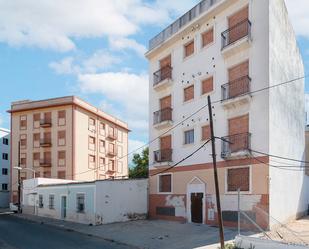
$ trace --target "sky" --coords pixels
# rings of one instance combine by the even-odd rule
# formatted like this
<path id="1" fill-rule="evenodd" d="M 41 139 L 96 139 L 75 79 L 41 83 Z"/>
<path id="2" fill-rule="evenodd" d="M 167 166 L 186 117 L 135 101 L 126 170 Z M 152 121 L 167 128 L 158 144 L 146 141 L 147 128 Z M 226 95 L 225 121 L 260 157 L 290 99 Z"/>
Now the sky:
<path id="1" fill-rule="evenodd" d="M 148 65 L 144 55 L 147 50 L 149 40 L 174 20 L 198 3 L 198 0 L 68 0 L 0 0 L 0 127 L 9 128 L 9 116 L 6 112 L 9 108 L 12 101 L 27 99 L 36 100 L 71 95 L 76 95 L 107 112 L 127 122 L 132 131 L 129 136 L 129 152 L 147 142 L 148 138 Z M 307 72 L 309 72 L 309 0 L 286 0 L 287 5 L 291 20 L 294 27 Z"/>

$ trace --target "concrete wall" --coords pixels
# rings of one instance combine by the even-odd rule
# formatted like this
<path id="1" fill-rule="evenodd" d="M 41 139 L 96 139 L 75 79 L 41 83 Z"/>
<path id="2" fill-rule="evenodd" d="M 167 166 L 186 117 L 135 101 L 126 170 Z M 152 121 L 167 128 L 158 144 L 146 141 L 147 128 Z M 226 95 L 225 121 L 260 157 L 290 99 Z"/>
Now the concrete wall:
<path id="1" fill-rule="evenodd" d="M 286 85 L 274 88 L 269 91 L 269 121 L 270 141 L 269 139 L 270 154 L 301 160 L 305 158 L 305 122 L 304 115 L 305 111 L 304 106 L 304 80 L 302 79 Z M 269 78 L 270 86 L 293 79 L 304 76 L 304 69 L 302 59 L 297 44 L 292 26 L 289 21 L 287 10 L 283 0 L 270 0 L 269 13 L 270 24 L 269 33 L 269 69 L 270 73 Z M 275 218 L 282 222 L 290 218 L 294 218 L 302 214 L 307 209 L 309 201 L 309 179 L 305 174 L 303 170 L 287 170 L 271 167 L 270 170 L 270 214 Z M 269 163 L 276 166 L 290 164 L 299 167 L 300 163 L 271 158 Z"/>
<path id="2" fill-rule="evenodd" d="M 143 179 L 141 180 L 136 180 L 100 181 L 96 181 L 96 212 L 97 222 L 101 221 L 103 223 L 121 222 L 124 221 L 137 219 L 146 218 L 148 210 L 148 179 Z"/>
<path id="3" fill-rule="evenodd" d="M 10 137 L 10 131 L 2 128 L 0 128 L 0 208 L 5 208 L 9 206 L 10 185 L 9 183 L 10 175 L 10 142 L 11 144 Z M 7 138 L 9 140 L 9 144 L 7 145 L 3 144 L 3 138 Z M 5 168 L 8 170 L 8 174 L 3 176 L 2 171 L 3 168 Z M 2 190 L 2 184 L 8 184 L 8 190 Z M 4 153 L 8 154 L 8 160 L 3 160 L 2 155 Z"/>

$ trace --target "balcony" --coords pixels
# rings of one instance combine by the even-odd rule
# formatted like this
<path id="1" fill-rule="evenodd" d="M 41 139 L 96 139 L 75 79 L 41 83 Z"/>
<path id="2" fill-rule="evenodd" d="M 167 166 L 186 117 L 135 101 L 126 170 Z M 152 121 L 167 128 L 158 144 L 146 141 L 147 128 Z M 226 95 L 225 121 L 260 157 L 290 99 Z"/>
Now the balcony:
<path id="1" fill-rule="evenodd" d="M 117 134 L 116 131 L 109 131 L 107 135 L 108 138 L 114 140 L 118 139 L 117 138 Z"/>
<path id="2" fill-rule="evenodd" d="M 43 147 L 51 147 L 52 143 L 51 142 L 51 138 L 44 138 L 40 139 L 40 146 Z"/>
<path id="3" fill-rule="evenodd" d="M 235 159 L 247 157 L 249 154 L 249 150 L 251 147 L 251 133 L 239 133 L 241 134 L 237 134 L 228 136 L 222 138 L 222 147 L 221 156 L 222 158 L 227 160 L 231 159 Z"/>
<path id="4" fill-rule="evenodd" d="M 153 74 L 153 85 L 154 89 L 159 90 L 163 89 L 164 87 L 169 86 L 172 82 L 172 67 L 168 66 L 166 66 L 162 68 L 154 73 Z"/>
<path id="5" fill-rule="evenodd" d="M 223 55 L 227 57 L 231 55 L 236 52 L 238 52 L 244 49 L 249 47 L 249 45 L 251 38 L 251 22 L 247 19 L 243 21 L 242 21 L 236 25 L 223 32 L 222 31 L 221 38 L 222 44 L 221 48 Z"/>
<path id="6" fill-rule="evenodd" d="M 234 107 L 238 104 L 243 104 L 247 103 L 250 99 L 251 97 L 250 93 L 251 89 L 250 88 L 251 79 L 248 75 L 239 78 L 221 86 L 221 90 L 222 98 L 221 100 L 225 108 Z"/>
<path id="7" fill-rule="evenodd" d="M 154 151 L 154 161 L 155 163 L 170 162 L 172 161 L 172 149 L 161 149 L 163 150 Z"/>
<path id="8" fill-rule="evenodd" d="M 112 156 L 113 157 L 117 155 L 117 152 L 114 150 L 109 149 L 107 152 L 108 156 Z"/>
<path id="9" fill-rule="evenodd" d="M 40 159 L 40 167 L 51 167 L 51 159 Z"/>
<path id="10" fill-rule="evenodd" d="M 173 122 L 172 121 L 172 108 L 168 107 L 158 111 L 154 112 L 153 117 L 153 121 L 154 127 L 158 129 L 165 128 L 171 126 Z"/>
<path id="11" fill-rule="evenodd" d="M 44 128 L 47 128 L 52 126 L 52 120 L 49 118 L 43 118 L 45 119 L 41 119 L 40 122 L 40 126 Z"/>

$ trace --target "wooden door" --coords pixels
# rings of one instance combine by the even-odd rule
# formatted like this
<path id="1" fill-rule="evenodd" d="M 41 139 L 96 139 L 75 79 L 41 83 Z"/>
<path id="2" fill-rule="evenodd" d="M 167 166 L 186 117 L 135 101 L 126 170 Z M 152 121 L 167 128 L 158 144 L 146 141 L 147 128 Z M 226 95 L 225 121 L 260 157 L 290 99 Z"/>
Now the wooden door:
<path id="1" fill-rule="evenodd" d="M 191 193 L 191 222 L 196 223 L 203 223 L 203 193 Z"/>
<path id="2" fill-rule="evenodd" d="M 171 106 L 171 95 L 167 96 L 163 98 L 160 99 L 160 109 L 162 110 L 166 108 L 170 108 Z"/>
<path id="3" fill-rule="evenodd" d="M 164 58 L 161 60 L 160 61 L 160 67 L 161 69 L 165 67 L 171 66 L 171 55 L 168 55 L 168 56 Z"/>
<path id="4" fill-rule="evenodd" d="M 230 135 L 229 141 L 231 142 L 230 147 L 231 152 L 235 152 L 239 151 L 248 147 L 248 143 L 249 121 L 249 114 L 242 116 L 230 119 L 229 119 L 228 123 L 229 131 L 229 137 Z"/>
<path id="5" fill-rule="evenodd" d="M 167 135 L 169 136 L 161 137 L 160 140 L 160 146 L 161 150 L 166 149 L 170 149 L 171 147 L 171 135 Z"/>

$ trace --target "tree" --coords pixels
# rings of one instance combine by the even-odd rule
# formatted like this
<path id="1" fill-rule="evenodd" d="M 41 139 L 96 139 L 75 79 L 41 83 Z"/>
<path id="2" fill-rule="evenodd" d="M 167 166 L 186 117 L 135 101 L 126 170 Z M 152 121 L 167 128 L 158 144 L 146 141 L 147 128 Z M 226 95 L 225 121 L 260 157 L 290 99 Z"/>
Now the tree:
<path id="1" fill-rule="evenodd" d="M 141 153 L 142 154 L 134 154 L 133 157 L 132 161 L 134 165 L 132 168 L 129 168 L 129 178 L 148 178 L 148 172 L 149 154 L 149 148 L 145 148 Z"/>

